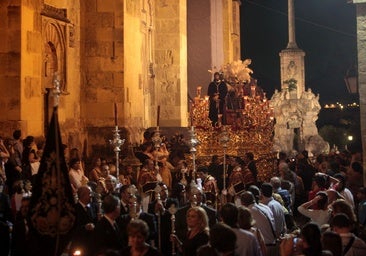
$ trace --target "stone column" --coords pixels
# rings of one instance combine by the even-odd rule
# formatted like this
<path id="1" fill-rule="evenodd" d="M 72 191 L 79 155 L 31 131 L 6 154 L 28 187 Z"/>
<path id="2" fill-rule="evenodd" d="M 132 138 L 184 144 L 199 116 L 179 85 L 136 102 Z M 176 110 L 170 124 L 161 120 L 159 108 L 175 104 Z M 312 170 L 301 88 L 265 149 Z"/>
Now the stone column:
<path id="1" fill-rule="evenodd" d="M 366 184 L 366 58 L 365 60 L 366 52 L 366 0 L 352 0 L 356 4 L 357 34 L 358 59 L 358 81 L 360 101 L 360 119 L 362 140 L 363 156 L 364 162 L 363 160 L 364 178 L 364 184 Z"/>

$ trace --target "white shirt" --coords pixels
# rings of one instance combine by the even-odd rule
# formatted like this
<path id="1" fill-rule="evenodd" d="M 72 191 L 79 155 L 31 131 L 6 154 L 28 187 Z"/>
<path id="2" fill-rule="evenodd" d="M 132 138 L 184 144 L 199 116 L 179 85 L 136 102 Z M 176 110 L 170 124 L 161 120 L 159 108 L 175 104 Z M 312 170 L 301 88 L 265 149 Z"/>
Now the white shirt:
<path id="1" fill-rule="evenodd" d="M 281 234 L 287 233 L 285 232 L 287 231 L 284 213 L 282 205 L 277 201 L 272 198 L 274 197 L 269 197 L 271 198 L 263 198 L 262 202 L 270 208 L 273 214 L 275 225 L 275 231 L 277 238 L 279 238 Z"/>
<path id="2" fill-rule="evenodd" d="M 298 211 L 303 215 L 310 218 L 310 219 L 321 227 L 323 224 L 327 224 L 330 218 L 331 214 L 330 209 L 322 210 L 307 209 L 301 205 L 298 207 Z"/>
<path id="3" fill-rule="evenodd" d="M 232 228 L 236 235 L 237 241 L 236 239 L 236 244 L 235 255 L 246 256 L 258 256 L 262 255 L 258 241 L 256 237 L 250 232 L 242 229 L 236 228 Z"/>
<path id="4" fill-rule="evenodd" d="M 351 205 L 353 209 L 355 209 L 354 198 L 351 192 L 348 188 L 346 188 L 341 192 L 339 193 L 344 197 L 345 201 Z"/>
<path id="5" fill-rule="evenodd" d="M 276 239 L 273 234 L 273 232 L 271 226 L 271 224 L 274 230 L 275 228 L 275 224 L 273 214 L 269 207 L 263 204 L 259 204 L 255 203 L 248 206 L 248 207 L 256 223 L 255 226 L 256 227 L 261 231 L 266 245 L 271 244 L 275 244 L 276 240 Z M 266 216 L 267 214 L 268 218 Z"/>

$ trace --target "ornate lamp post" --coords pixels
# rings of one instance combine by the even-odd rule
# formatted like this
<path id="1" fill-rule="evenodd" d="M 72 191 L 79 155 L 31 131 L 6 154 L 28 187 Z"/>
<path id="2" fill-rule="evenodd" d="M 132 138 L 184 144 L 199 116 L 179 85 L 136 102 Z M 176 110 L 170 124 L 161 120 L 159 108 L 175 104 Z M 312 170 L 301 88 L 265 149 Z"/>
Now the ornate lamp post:
<path id="1" fill-rule="evenodd" d="M 189 132 L 190 136 L 189 143 L 190 147 L 190 151 L 192 156 L 193 169 L 192 174 L 194 182 L 196 182 L 196 178 L 195 180 L 196 174 L 196 165 L 195 161 L 196 155 L 197 150 L 196 147 L 199 143 L 198 139 L 196 137 L 194 126 L 191 126 L 191 128 Z"/>
<path id="2" fill-rule="evenodd" d="M 113 140 L 109 140 L 110 144 L 114 147 L 113 151 L 114 150 L 116 158 L 116 172 L 117 180 L 119 180 L 119 152 L 121 151 L 120 147 L 124 144 L 125 140 L 120 138 L 120 134 L 119 133 L 120 131 L 117 124 L 113 133 Z"/>
<path id="3" fill-rule="evenodd" d="M 162 140 L 160 134 L 159 126 L 158 126 L 154 133 L 153 138 L 152 136 L 152 141 L 154 145 L 155 150 L 158 151 L 161 146 Z M 155 167 L 157 171 L 159 167 L 158 166 L 158 153 L 156 153 L 155 156 Z"/>
<path id="4" fill-rule="evenodd" d="M 230 141 L 229 135 L 226 129 L 226 126 L 223 126 L 223 129 L 219 139 L 221 146 L 222 144 L 223 152 L 223 189 L 226 190 L 226 175 L 227 171 L 226 158 L 226 154 L 228 146 L 228 142 Z"/>

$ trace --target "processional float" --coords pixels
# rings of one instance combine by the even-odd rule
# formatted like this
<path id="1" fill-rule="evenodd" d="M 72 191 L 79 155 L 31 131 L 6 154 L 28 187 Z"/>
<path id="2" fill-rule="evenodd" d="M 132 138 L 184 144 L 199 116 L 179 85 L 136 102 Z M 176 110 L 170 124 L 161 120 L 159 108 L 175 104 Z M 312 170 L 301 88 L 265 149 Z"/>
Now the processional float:
<path id="1" fill-rule="evenodd" d="M 196 139 L 201 143 L 198 143 L 195 158 L 201 162 L 209 162 L 212 155 L 222 155 L 224 163 L 224 175 L 226 175 L 226 156 L 230 155 L 243 157 L 246 152 L 253 152 L 256 157 L 256 161 L 259 181 L 267 181 L 273 176 L 274 164 L 276 153 L 272 151 L 273 145 L 273 138 L 274 126 L 273 109 L 270 105 L 266 95 L 256 82 L 250 75 L 253 71 L 248 66 L 251 62 L 250 60 L 236 61 L 223 66 L 220 71 L 228 88 L 228 93 L 225 100 L 233 104 L 226 104 L 224 113 L 218 115 L 218 121 L 214 126 L 209 118 L 209 96 L 202 96 L 202 87 L 198 86 L 196 96 L 191 106 L 190 117 L 191 126 L 195 128 Z M 226 183 L 224 185 L 226 189 Z"/>

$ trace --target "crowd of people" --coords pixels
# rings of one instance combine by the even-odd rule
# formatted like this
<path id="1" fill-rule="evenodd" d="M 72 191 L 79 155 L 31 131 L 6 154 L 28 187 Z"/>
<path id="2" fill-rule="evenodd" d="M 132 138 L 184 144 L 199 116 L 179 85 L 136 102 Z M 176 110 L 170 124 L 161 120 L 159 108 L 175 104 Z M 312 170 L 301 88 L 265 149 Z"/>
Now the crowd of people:
<path id="1" fill-rule="evenodd" d="M 197 161 L 197 167 L 194 171 L 191 164 L 185 157 L 185 152 L 172 151 L 166 140 L 157 147 L 152 141 L 152 134 L 146 132 L 144 142 L 135 154 L 142 164 L 137 170 L 130 166 L 122 166 L 117 178 L 115 159 L 107 159 L 97 154 L 90 163 L 81 157 L 78 149 L 65 150 L 71 188 L 74 196 L 76 220 L 67 250 L 72 255 L 170 255 L 259 255 L 280 255 L 284 256 L 297 255 L 366 255 L 366 189 L 363 185 L 363 169 L 361 155 L 348 152 L 319 155 L 310 160 L 307 150 L 290 157 L 284 152 L 279 153 L 271 180 L 259 180 L 254 152 L 243 152 L 243 156 L 226 156 L 225 167 L 220 156 L 214 155 L 209 163 Z M 18 129 L 10 140 L 0 140 L 0 255 L 27 255 L 32 245 L 28 237 L 31 223 L 29 216 L 29 205 L 34 179 L 37 174 L 42 154 L 42 147 L 31 135 L 23 139 Z"/>

